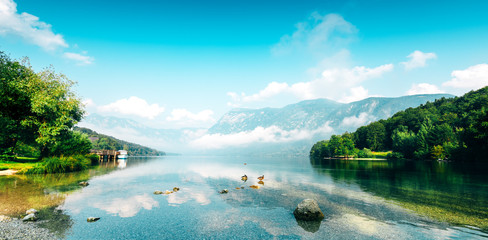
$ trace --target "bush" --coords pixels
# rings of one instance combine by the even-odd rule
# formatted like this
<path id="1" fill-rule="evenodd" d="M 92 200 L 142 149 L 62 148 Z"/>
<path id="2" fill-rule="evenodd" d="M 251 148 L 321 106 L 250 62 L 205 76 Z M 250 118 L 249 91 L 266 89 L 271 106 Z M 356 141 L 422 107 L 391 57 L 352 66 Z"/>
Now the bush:
<path id="1" fill-rule="evenodd" d="M 90 159 L 91 164 L 94 165 L 98 164 L 99 163 L 99 159 L 100 157 L 96 154 L 90 154 L 86 156 L 89 160 Z"/>
<path id="2" fill-rule="evenodd" d="M 14 161 L 18 158 L 14 155 L 2 154 L 4 155 L 0 155 L 0 161 Z"/>
<path id="3" fill-rule="evenodd" d="M 359 150 L 357 154 L 357 157 L 360 158 L 373 158 L 374 156 L 371 151 L 370 149 L 364 148 L 363 150 Z"/>
<path id="4" fill-rule="evenodd" d="M 393 153 L 388 153 L 387 155 L 387 159 L 403 159 L 404 157 L 404 155 L 402 153 L 398 152 L 391 152 Z"/>
<path id="5" fill-rule="evenodd" d="M 87 135 L 79 132 L 72 131 L 68 131 L 61 135 L 56 143 L 51 150 L 51 154 L 55 156 L 70 155 L 88 154 L 92 148 L 92 144 Z"/>
<path id="6" fill-rule="evenodd" d="M 76 155 L 72 156 L 64 157 L 66 156 L 56 157 L 49 157 L 45 158 L 33 168 L 26 170 L 25 174 L 32 174 L 55 173 L 62 173 L 79 171 L 87 169 L 91 163 L 90 159 L 82 155 Z"/>

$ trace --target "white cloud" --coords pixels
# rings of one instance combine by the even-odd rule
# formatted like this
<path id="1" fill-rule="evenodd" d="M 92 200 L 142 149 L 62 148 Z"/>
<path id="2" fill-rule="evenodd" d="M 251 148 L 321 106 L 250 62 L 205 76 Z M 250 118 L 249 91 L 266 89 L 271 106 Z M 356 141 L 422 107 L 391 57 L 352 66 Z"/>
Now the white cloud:
<path id="1" fill-rule="evenodd" d="M 195 114 L 185 109 L 174 109 L 171 114 L 171 116 L 166 118 L 167 121 L 189 121 L 187 120 L 194 121 L 211 122 L 215 120 L 211 117 L 214 113 L 212 110 L 204 110 L 200 112 Z"/>
<path id="2" fill-rule="evenodd" d="M 330 133 L 334 130 L 329 125 L 329 121 L 323 126 L 313 130 L 301 129 L 296 129 L 288 131 L 275 126 L 271 126 L 266 128 L 262 127 L 258 127 L 251 131 L 246 131 L 229 134 L 206 134 L 190 143 L 193 147 L 203 149 L 217 149 L 234 146 L 244 146 L 253 143 L 281 143 L 309 139 L 316 134 L 323 133 Z"/>
<path id="3" fill-rule="evenodd" d="M 17 4 L 11 0 L 0 0 L 0 35 L 11 35 L 21 37 L 26 41 L 41 47 L 46 50 L 51 51 L 60 48 L 66 48 L 68 45 L 62 35 L 54 33 L 51 28 L 51 25 L 41 21 L 35 16 L 24 12 L 19 14 L 17 11 Z"/>
<path id="4" fill-rule="evenodd" d="M 95 106 L 95 104 L 93 100 L 89 98 L 88 99 L 84 99 L 82 102 L 82 104 L 86 107 L 90 107 Z"/>
<path id="5" fill-rule="evenodd" d="M 319 53 L 323 52 L 327 49 L 336 48 L 341 44 L 350 42 L 357 31 L 354 25 L 348 22 L 341 16 L 337 14 L 328 14 L 323 16 L 315 12 L 311 14 L 307 21 L 300 22 L 295 25 L 296 29 L 291 35 L 284 35 L 280 40 L 271 50 L 274 55 L 282 55 L 297 51 L 310 50 L 308 51 Z"/>
<path id="6" fill-rule="evenodd" d="M 349 90 L 349 94 L 343 96 L 339 101 L 340 102 L 348 103 L 351 102 L 357 101 L 370 97 L 369 92 L 368 90 L 361 86 L 357 86 L 359 87 L 354 87 L 350 89 Z"/>
<path id="7" fill-rule="evenodd" d="M 430 59 L 436 59 L 437 55 L 434 53 L 425 53 L 418 50 L 416 50 L 406 57 L 411 59 L 410 60 L 406 62 L 404 62 L 400 63 L 404 66 L 406 70 L 410 70 L 415 68 L 424 67 L 426 66 L 426 61 Z"/>
<path id="8" fill-rule="evenodd" d="M 362 66 L 358 66 L 351 68 L 336 68 L 324 70 L 318 77 L 311 81 L 307 82 L 300 82 L 290 85 L 286 83 L 271 82 L 262 90 L 258 93 L 248 96 L 244 93 L 240 95 L 233 92 L 227 93 L 231 97 L 235 104 L 240 102 L 244 103 L 249 102 L 262 101 L 281 94 L 286 94 L 291 95 L 301 100 L 321 98 L 328 98 L 338 100 L 344 102 L 356 101 L 368 97 L 368 91 L 363 87 L 357 85 L 366 80 L 380 77 L 385 73 L 393 69 L 393 64 L 386 64 L 373 68 L 369 68 Z"/>
<path id="9" fill-rule="evenodd" d="M 153 119 L 164 111 L 164 107 L 161 107 L 157 104 L 149 104 L 143 99 L 133 96 L 132 96 L 127 99 L 121 99 L 107 105 L 102 106 L 98 107 L 98 112 L 110 112 L 123 114 L 128 115 L 134 115 L 145 118 Z"/>
<path id="10" fill-rule="evenodd" d="M 451 73 L 452 79 L 449 81 L 443 83 L 442 85 L 448 87 L 458 88 L 463 89 L 478 89 L 488 85 L 488 64 L 478 64 L 470 67 L 464 70 L 456 70 Z"/>
<path id="11" fill-rule="evenodd" d="M 78 64 L 79 65 L 88 65 L 93 63 L 94 62 L 94 58 L 92 57 L 80 54 L 68 52 L 65 52 L 63 55 L 65 58 L 76 61 Z"/>
<path id="12" fill-rule="evenodd" d="M 436 86 L 432 84 L 425 83 L 421 83 L 419 84 L 413 84 L 411 88 L 406 92 L 407 95 L 426 94 L 430 94 L 443 93 L 443 91 L 441 90 Z"/>
<path id="13" fill-rule="evenodd" d="M 362 126 L 374 120 L 374 116 L 370 116 L 368 113 L 364 112 L 362 112 L 357 116 L 345 117 L 341 123 L 341 125 L 345 126 L 349 126 L 356 127 Z"/>

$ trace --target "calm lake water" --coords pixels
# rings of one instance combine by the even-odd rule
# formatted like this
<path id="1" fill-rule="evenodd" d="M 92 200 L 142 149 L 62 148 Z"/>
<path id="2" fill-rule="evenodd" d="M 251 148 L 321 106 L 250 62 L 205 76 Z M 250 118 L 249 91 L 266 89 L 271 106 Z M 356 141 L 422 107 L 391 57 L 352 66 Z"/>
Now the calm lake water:
<path id="1" fill-rule="evenodd" d="M 40 176 L 16 176 L 0 177 L 0 214 L 15 215 L 31 207 L 44 208 L 40 216 L 51 220 L 41 225 L 56 232 L 59 237 L 69 239 L 450 239 L 479 239 L 488 238 L 488 177 L 479 168 L 467 169 L 448 163 L 427 162 L 345 161 L 330 160 L 312 161 L 305 157 L 289 158 L 203 157 L 177 156 L 172 157 L 132 158 L 119 164 L 107 163 L 95 169 L 81 173 Z M 299 202 L 307 198 L 316 199 L 326 218 L 320 222 L 297 222 L 292 213 Z M 180 191 L 167 195 L 153 195 L 154 190 L 171 190 L 179 186 Z M 77 183 L 87 179 L 90 185 L 82 189 Z M 98 222 L 88 223 L 87 217 L 101 217 Z M 265 176 L 262 184 L 258 184 L 257 176 Z M 246 183 L 240 179 L 245 173 L 249 177 Z M 228 189 L 228 194 L 219 194 L 222 189 Z M 250 185 L 259 185 L 260 189 L 251 189 Z"/>

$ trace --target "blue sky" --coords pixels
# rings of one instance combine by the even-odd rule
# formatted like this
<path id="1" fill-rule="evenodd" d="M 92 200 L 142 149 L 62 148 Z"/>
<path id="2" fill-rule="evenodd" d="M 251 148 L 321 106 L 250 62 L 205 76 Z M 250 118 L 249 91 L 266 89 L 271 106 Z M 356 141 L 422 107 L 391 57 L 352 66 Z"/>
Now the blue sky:
<path id="1" fill-rule="evenodd" d="M 235 107 L 280 107 L 306 99 L 327 98 L 343 102 L 355 101 L 371 96 L 400 96 L 408 94 L 445 92 L 458 95 L 488 85 L 488 19 L 486 15 L 488 1 L 228 1 L 68 1 L 0 0 L 0 49 L 17 59 L 27 55 L 36 71 L 50 65 L 79 83 L 74 90 L 87 102 L 87 112 L 126 117 L 160 128 L 209 127 L 224 113 Z"/>

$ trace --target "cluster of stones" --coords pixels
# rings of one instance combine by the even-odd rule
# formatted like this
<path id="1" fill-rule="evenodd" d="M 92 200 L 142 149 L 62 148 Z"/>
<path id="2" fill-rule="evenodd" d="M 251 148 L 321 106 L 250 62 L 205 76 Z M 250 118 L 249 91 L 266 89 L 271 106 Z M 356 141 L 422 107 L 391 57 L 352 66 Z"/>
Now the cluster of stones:
<path id="1" fill-rule="evenodd" d="M 24 221 L 36 221 L 38 219 L 37 215 L 38 211 L 36 209 L 32 208 L 26 211 L 26 216 L 21 220 Z"/>
<path id="2" fill-rule="evenodd" d="M 154 194 L 157 195 L 165 194 L 165 195 L 174 193 L 179 191 L 180 189 L 178 187 L 174 187 L 173 190 L 174 191 L 171 191 L 167 190 L 163 192 L 164 191 L 160 191 L 158 190 L 154 191 Z"/>

